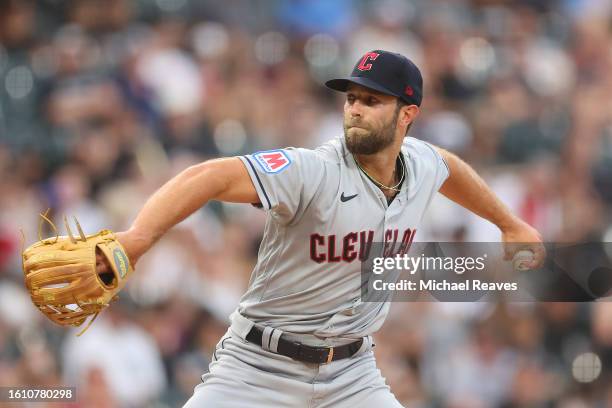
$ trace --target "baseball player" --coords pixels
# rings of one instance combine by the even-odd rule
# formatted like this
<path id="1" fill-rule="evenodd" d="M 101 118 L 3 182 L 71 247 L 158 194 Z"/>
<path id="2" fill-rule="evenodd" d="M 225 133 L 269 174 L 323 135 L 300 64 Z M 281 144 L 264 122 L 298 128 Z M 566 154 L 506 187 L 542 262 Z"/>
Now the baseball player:
<path id="1" fill-rule="evenodd" d="M 377 368 L 372 349 L 372 334 L 381 327 L 390 307 L 388 302 L 362 302 L 360 295 L 360 266 L 373 242 L 384 242 L 406 248 L 414 239 L 423 216 L 434 195 L 438 192 L 498 226 L 504 242 L 534 243 L 534 267 L 542 258 L 539 233 L 512 214 L 471 167 L 452 153 L 405 135 L 419 113 L 422 97 L 422 78 L 418 67 L 403 55 L 375 49 L 359 59 L 349 77 L 327 81 L 326 86 L 346 94 L 344 109 L 344 135 L 315 149 L 292 148 L 264 151 L 240 157 L 212 160 L 190 167 L 169 181 L 148 200 L 129 230 L 116 235 L 133 265 L 165 232 L 211 200 L 257 204 L 268 214 L 258 258 L 247 289 L 231 319 L 231 326 L 218 343 L 210 367 L 185 407 L 401 407 Z M 99 269 L 104 269 L 106 261 L 100 258 Z"/>

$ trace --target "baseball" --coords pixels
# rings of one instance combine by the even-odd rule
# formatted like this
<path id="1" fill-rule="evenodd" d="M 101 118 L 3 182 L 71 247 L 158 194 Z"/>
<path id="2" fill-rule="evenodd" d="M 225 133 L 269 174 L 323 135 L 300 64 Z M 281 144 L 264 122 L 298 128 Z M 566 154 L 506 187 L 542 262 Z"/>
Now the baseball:
<path id="1" fill-rule="evenodd" d="M 513 266 L 514 270 L 519 271 L 525 271 L 530 269 L 528 265 L 532 262 L 535 256 L 534 252 L 530 250 L 519 250 L 513 257 Z"/>

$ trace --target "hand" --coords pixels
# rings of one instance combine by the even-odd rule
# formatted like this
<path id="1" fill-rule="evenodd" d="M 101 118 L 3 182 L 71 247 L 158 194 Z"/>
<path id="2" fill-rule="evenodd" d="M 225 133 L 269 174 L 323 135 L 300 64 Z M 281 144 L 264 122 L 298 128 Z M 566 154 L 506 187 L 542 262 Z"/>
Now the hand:
<path id="1" fill-rule="evenodd" d="M 110 265 L 109 261 L 97 247 L 96 252 L 96 270 L 97 274 L 103 282 L 107 285 L 111 285 L 115 277 Z"/>
<path id="2" fill-rule="evenodd" d="M 98 275 L 102 275 L 107 274 L 112 272 L 109 261 L 108 260 L 102 253 L 99 249 L 96 249 L 96 271 Z"/>
<path id="3" fill-rule="evenodd" d="M 137 238 L 136 234 L 132 231 L 121 232 L 115 233 L 116 238 L 124 248 L 132 266 L 133 267 L 142 254 L 146 251 L 142 240 Z M 114 275 L 108 259 L 103 254 L 100 250 L 96 250 L 96 272 L 104 282 L 108 284 L 113 279 Z"/>
<path id="4" fill-rule="evenodd" d="M 502 229 L 502 240 L 504 244 L 504 250 L 505 254 L 504 259 L 510 261 L 519 250 L 528 250 L 534 253 L 534 258 L 530 263 L 526 265 L 528 269 L 534 269 L 539 267 L 543 264 L 546 257 L 546 251 L 542 242 L 542 238 L 539 232 L 534 228 L 520 219 L 516 219 L 512 224 Z"/>

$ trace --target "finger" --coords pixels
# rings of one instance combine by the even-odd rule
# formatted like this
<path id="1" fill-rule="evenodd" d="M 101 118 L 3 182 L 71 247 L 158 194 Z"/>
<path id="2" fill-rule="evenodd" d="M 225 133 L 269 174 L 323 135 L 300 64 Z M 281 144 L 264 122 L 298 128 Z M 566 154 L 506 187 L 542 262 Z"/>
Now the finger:
<path id="1" fill-rule="evenodd" d="M 504 251 L 504 253 L 503 260 L 508 261 L 512 259 L 512 255 L 509 243 L 504 243 L 503 247 Z"/>
<path id="2" fill-rule="evenodd" d="M 106 257 L 101 254 L 97 253 L 96 256 L 96 270 L 98 274 L 110 272 L 110 266 Z"/>
<path id="3" fill-rule="evenodd" d="M 534 254 L 534 259 L 530 262 L 529 267 L 533 269 L 533 268 L 537 268 L 543 265 L 544 262 L 546 257 L 546 251 L 544 246 L 540 243 L 541 244 L 535 245 L 530 248 Z"/>
<path id="4" fill-rule="evenodd" d="M 518 252 L 519 248 L 516 243 L 512 243 L 506 242 L 504 245 L 504 258 L 502 258 L 506 261 L 511 261 L 517 252 Z"/>

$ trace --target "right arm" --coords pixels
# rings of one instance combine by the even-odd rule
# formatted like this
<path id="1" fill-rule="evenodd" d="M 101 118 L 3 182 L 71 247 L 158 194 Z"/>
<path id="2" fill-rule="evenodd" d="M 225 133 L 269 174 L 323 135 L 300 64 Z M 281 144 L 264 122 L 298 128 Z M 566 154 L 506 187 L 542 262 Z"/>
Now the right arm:
<path id="1" fill-rule="evenodd" d="M 128 231 L 116 233 L 118 241 L 124 246 L 133 267 L 143 254 L 151 248 L 169 229 L 186 218 L 211 200 L 241 203 L 259 203 L 260 199 L 247 171 L 240 159 L 235 157 L 211 160 L 189 167 L 167 182 L 149 198 Z"/>

